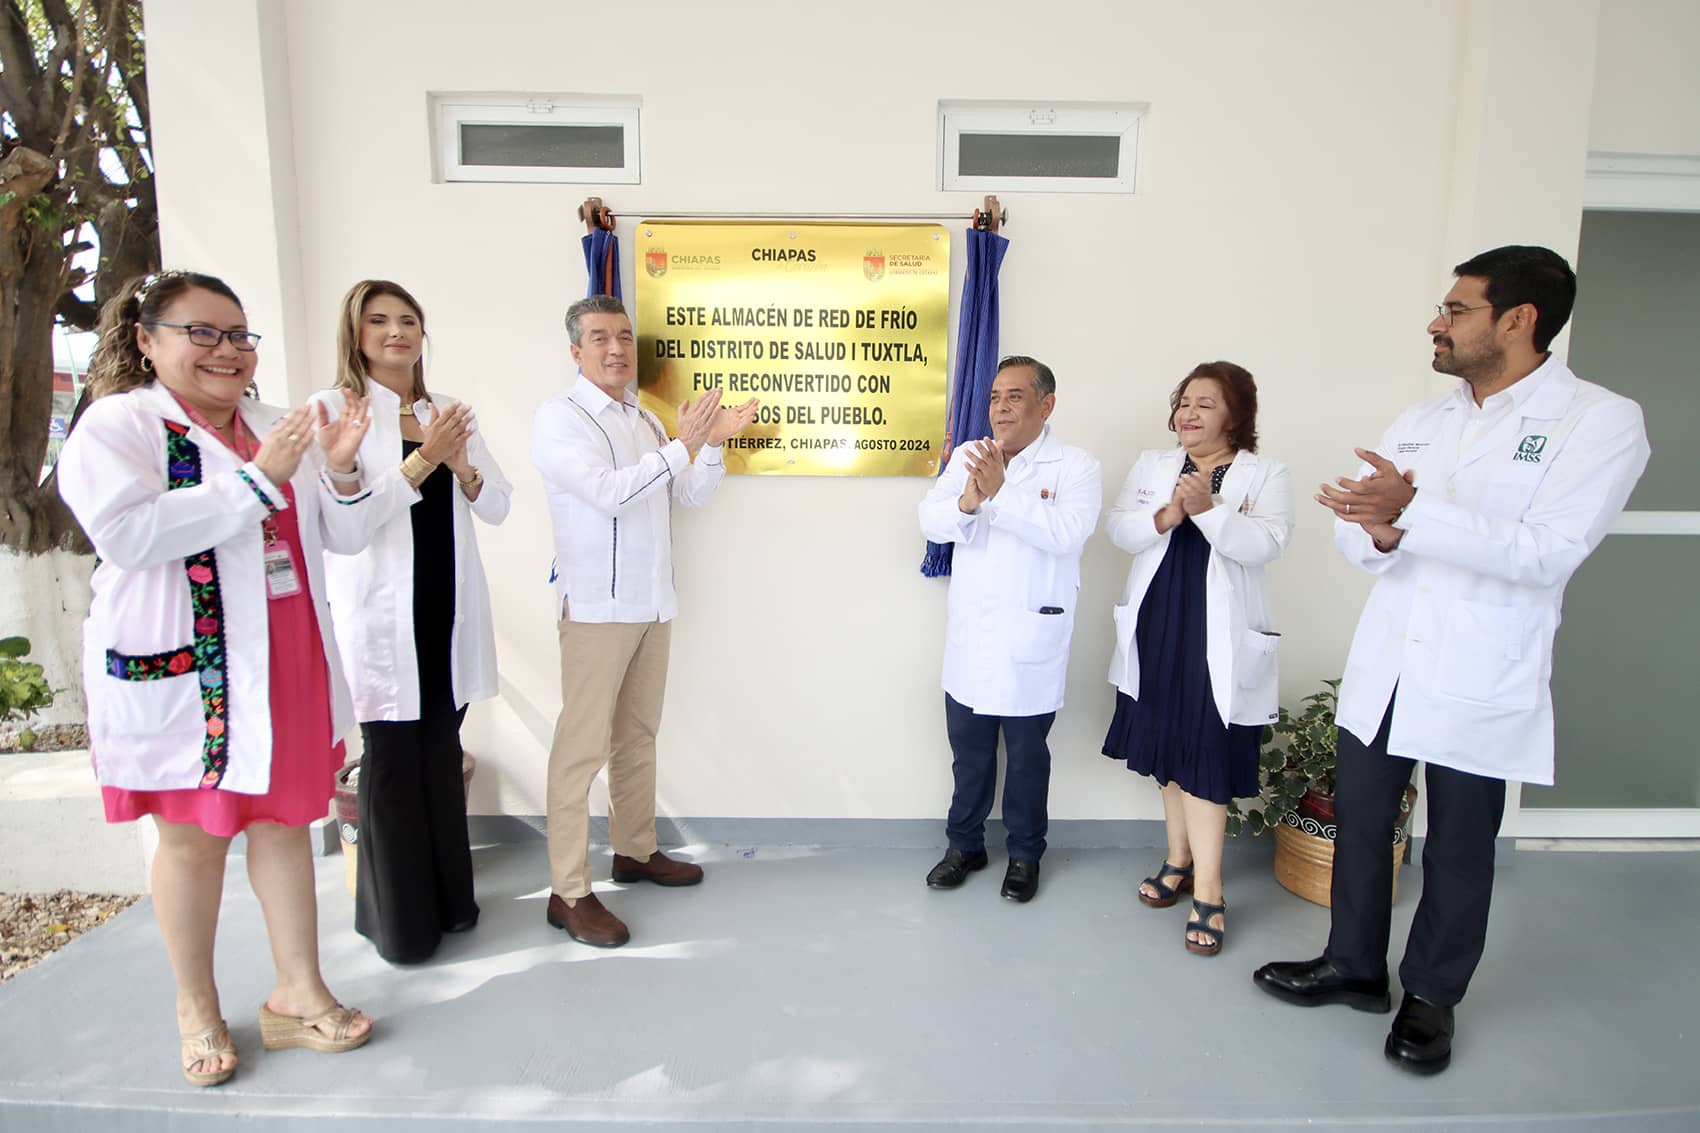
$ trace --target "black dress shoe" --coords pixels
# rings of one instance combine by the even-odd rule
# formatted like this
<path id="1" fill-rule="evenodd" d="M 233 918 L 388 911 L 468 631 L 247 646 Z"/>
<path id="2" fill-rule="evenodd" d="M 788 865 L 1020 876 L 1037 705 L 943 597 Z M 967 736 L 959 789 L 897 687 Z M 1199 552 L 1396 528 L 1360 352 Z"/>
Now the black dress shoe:
<path id="1" fill-rule="evenodd" d="M 985 868 L 988 863 L 988 856 L 984 850 L 967 854 L 952 847 L 927 875 L 926 882 L 929 887 L 937 889 L 951 889 L 961 886 L 970 872 Z"/>
<path id="2" fill-rule="evenodd" d="M 1349 978 L 1339 973 L 1325 956 L 1310 961 L 1268 963 L 1254 973 L 1254 982 L 1266 992 L 1288 1002 L 1303 1006 L 1314 1006 L 1341 1003 L 1363 1011 L 1386 1014 L 1391 1008 L 1388 980 L 1385 976 L 1377 980 Z"/>
<path id="3" fill-rule="evenodd" d="M 1029 902 L 1037 892 L 1040 868 L 1038 861 L 1019 859 L 1010 859 L 1001 891 L 1002 898 L 1021 903 Z"/>
<path id="4" fill-rule="evenodd" d="M 1392 1024 L 1385 1046 L 1386 1057 L 1399 1068 L 1427 1076 L 1438 1073 L 1449 1065 L 1454 1027 L 1454 1008 L 1431 1002 L 1407 991 Z"/>

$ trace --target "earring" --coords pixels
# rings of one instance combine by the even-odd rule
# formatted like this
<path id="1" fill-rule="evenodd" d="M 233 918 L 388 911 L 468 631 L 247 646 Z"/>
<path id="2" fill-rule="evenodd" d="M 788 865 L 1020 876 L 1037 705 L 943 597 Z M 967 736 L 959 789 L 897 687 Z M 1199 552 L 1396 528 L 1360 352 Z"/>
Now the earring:
<path id="1" fill-rule="evenodd" d="M 153 364 L 150 357 L 143 355 L 141 362 L 141 369 L 145 372 L 151 372 L 153 369 Z"/>

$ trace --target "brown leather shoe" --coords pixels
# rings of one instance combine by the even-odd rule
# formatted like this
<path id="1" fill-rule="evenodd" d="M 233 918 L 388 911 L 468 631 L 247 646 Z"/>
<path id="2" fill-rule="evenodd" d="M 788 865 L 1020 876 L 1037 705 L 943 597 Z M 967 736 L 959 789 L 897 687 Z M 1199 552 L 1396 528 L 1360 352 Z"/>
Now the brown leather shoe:
<path id="1" fill-rule="evenodd" d="M 647 880 L 659 885 L 669 887 L 691 886 L 700 883 L 703 878 L 703 869 L 697 865 L 672 859 L 657 849 L 646 861 L 615 854 L 613 860 L 612 880 L 619 883 L 629 883 Z"/>
<path id="2" fill-rule="evenodd" d="M 565 931 L 577 941 L 597 947 L 618 947 L 628 942 L 630 938 L 627 926 L 604 907 L 593 893 L 579 898 L 571 905 L 564 899 L 552 893 L 548 903 L 546 919 L 551 926 Z"/>

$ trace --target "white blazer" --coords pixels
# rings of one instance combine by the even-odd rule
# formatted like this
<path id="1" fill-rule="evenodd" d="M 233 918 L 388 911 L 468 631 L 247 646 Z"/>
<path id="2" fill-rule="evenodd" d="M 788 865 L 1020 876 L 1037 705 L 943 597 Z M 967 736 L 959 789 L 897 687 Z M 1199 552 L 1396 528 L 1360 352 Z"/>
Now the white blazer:
<path id="1" fill-rule="evenodd" d="M 942 685 L 953 699 L 980 714 L 1013 717 L 1040 715 L 1058 710 L 1063 704 L 1068 659 L 1079 589 L 1079 564 L 1083 546 L 1095 528 L 1102 503 L 1101 468 L 1085 450 L 1062 445 L 1046 425 L 1040 437 L 1009 462 L 1004 486 L 973 515 L 963 514 L 956 504 L 968 479 L 965 459 L 971 443 L 960 446 L 919 507 L 920 530 L 933 542 L 954 543 Z"/>
<path id="2" fill-rule="evenodd" d="M 375 528 L 370 545 L 354 554 L 329 554 L 326 559 L 329 599 L 353 696 L 356 718 L 362 722 L 418 720 L 421 712 L 413 614 L 413 548 L 410 507 L 421 498 L 401 474 L 402 446 L 398 395 L 376 382 L 367 382 L 373 422 L 360 447 L 360 461 L 373 482 L 388 487 L 379 506 L 370 509 L 369 519 Z M 456 600 L 450 650 L 450 670 L 455 708 L 498 694 L 498 672 L 490 601 L 472 517 L 497 526 L 508 516 L 512 489 L 479 431 L 468 438 L 468 457 L 485 481 L 476 501 L 469 501 L 457 484 L 453 492 L 454 577 Z M 312 396 L 335 417 L 343 410 L 343 392 L 336 388 Z M 437 408 L 428 400 L 414 402 L 414 414 L 423 427 Z"/>
<path id="3" fill-rule="evenodd" d="M 1211 509 L 1190 518 L 1212 546 L 1205 577 L 1207 666 L 1217 711 L 1224 724 L 1264 725 L 1278 716 L 1278 642 L 1264 578 L 1264 565 L 1281 557 L 1293 528 L 1293 508 L 1289 468 L 1278 461 L 1242 450 L 1235 456 Z M 1137 700 L 1140 686 L 1140 661 L 1135 638 L 1141 603 L 1167 551 L 1172 531 L 1158 534 L 1154 517 L 1171 499 L 1186 457 L 1184 448 L 1146 451 L 1139 457 L 1105 523 L 1112 543 L 1134 555 L 1121 604 L 1114 608 L 1116 640 L 1108 678 L 1120 691 Z"/>
<path id="4" fill-rule="evenodd" d="M 1405 411 L 1386 432 L 1377 451 L 1401 470 L 1414 469 L 1417 494 L 1396 524 L 1406 530 L 1397 549 L 1383 555 L 1358 525 L 1336 521 L 1335 543 L 1351 562 L 1379 576 L 1357 625 L 1340 692 L 1337 722 L 1367 744 L 1374 739 L 1397 685 L 1388 752 L 1494 778 L 1549 785 L 1553 778 L 1553 722 L 1550 687 L 1552 648 L 1564 588 L 1573 572 L 1601 541 L 1645 468 L 1650 452 L 1639 405 L 1575 375 L 1553 355 L 1541 367 L 1512 387 L 1522 402 L 1464 446 L 1464 425 L 1474 407 L 1467 385 Z"/>
<path id="5" fill-rule="evenodd" d="M 264 573 L 262 521 L 287 501 L 252 461 L 244 463 L 218 438 L 193 424 L 167 389 L 154 384 L 92 402 L 67 440 L 58 465 L 59 490 L 96 549 L 98 560 L 92 579 L 93 599 L 85 626 L 83 664 L 91 743 L 101 784 L 132 790 L 190 789 L 204 784 L 247 795 L 269 790 L 272 743 L 268 599 Z M 341 497 L 323 474 L 322 452 L 310 444 L 292 480 L 306 576 L 324 648 L 333 705 L 327 747 L 346 734 L 354 722 L 325 595 L 321 547 L 356 551 L 369 537 L 361 512 L 380 503 L 381 490 Z M 285 410 L 244 399 L 238 409 L 248 427 L 262 439 Z"/>

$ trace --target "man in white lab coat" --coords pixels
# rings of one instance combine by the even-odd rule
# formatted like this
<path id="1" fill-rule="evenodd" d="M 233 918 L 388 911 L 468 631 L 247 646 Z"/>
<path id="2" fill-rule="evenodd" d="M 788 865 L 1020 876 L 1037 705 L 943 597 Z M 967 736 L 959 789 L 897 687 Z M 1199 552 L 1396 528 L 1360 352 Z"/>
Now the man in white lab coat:
<path id="1" fill-rule="evenodd" d="M 920 527 L 930 541 L 954 544 L 943 674 L 947 731 L 953 754 L 954 791 L 946 828 L 950 848 L 926 878 L 932 888 L 954 888 L 987 863 L 983 831 L 996 788 L 998 740 L 1002 732 L 1007 764 L 1003 806 L 1009 861 L 1001 896 L 1022 903 L 1034 897 L 1045 846 L 1050 755 L 1046 739 L 1063 700 L 1083 545 L 1096 526 L 1102 498 L 1100 465 L 1088 452 L 1060 444 L 1047 422 L 1055 406 L 1055 378 L 1048 366 L 1027 356 L 1003 358 L 992 386 L 989 414 L 992 438 L 961 445 L 919 508 Z"/>
<path id="2" fill-rule="evenodd" d="M 1553 777 L 1552 646 L 1567 580 L 1605 536 L 1644 469 L 1650 452 L 1639 405 L 1575 375 L 1547 348 L 1572 311 L 1576 277 L 1562 257 L 1543 247 L 1508 246 L 1483 253 L 1455 267 L 1457 278 L 1430 325 L 1434 369 L 1463 379 L 1450 394 L 1410 408 L 1395 421 L 1374 453 L 1359 449 L 1360 477 L 1324 486 L 1316 499 L 1334 513 L 1337 546 L 1378 579 L 1359 621 L 1340 691 L 1331 935 L 1321 958 L 1268 964 L 1253 977 L 1270 994 L 1305 1006 L 1336 1002 L 1380 1013 L 1391 1009 L 1386 963 L 1390 932 L 1391 832 L 1416 760 L 1427 761 L 1428 821 L 1423 857 L 1423 890 L 1399 972 L 1404 997 L 1383 1049 L 1393 1064 L 1416 1073 L 1437 1074 L 1451 1061 L 1455 1005 L 1462 999 L 1484 948 L 1506 779 L 1548 785 Z"/>

